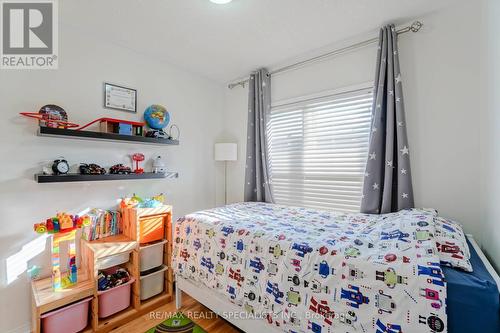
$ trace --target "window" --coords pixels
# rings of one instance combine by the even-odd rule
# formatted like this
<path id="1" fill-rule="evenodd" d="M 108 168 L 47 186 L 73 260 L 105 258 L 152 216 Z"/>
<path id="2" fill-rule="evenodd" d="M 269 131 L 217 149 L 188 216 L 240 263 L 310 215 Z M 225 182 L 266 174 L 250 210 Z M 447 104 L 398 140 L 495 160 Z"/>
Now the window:
<path id="1" fill-rule="evenodd" d="M 326 96 L 305 99 L 284 104 L 272 105 L 267 129 L 268 131 L 269 159 L 273 191 L 276 203 L 281 204 L 350 212 L 359 212 L 365 168 L 367 157 L 371 126 L 372 88 L 364 88 L 347 92 L 337 93 Z"/>

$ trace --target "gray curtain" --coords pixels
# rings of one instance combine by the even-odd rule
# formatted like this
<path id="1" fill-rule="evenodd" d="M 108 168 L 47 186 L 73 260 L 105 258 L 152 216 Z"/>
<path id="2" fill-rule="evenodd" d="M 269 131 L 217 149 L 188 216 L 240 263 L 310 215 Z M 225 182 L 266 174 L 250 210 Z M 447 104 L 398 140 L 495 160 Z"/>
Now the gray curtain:
<path id="1" fill-rule="evenodd" d="M 389 25 L 382 28 L 380 32 L 374 90 L 373 115 L 368 158 L 365 175 L 361 208 L 361 212 L 376 214 L 392 212 L 413 207 L 414 203 L 411 177 L 409 151 L 407 138 L 402 86 L 396 32 L 394 25 Z"/>
<path id="2" fill-rule="evenodd" d="M 245 176 L 244 201 L 269 202 L 274 202 L 271 189 L 267 147 L 266 130 L 267 119 L 270 108 L 271 98 L 271 87 L 270 78 L 266 69 L 261 69 L 251 75 L 249 81 L 248 115 L 247 136 L 247 151 Z"/>

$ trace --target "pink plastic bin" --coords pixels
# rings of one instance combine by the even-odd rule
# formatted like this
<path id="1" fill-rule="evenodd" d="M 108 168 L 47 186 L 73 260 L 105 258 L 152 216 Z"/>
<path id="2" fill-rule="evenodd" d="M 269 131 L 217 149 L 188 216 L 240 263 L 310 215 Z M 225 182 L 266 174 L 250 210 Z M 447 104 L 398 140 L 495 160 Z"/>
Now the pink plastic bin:
<path id="1" fill-rule="evenodd" d="M 128 282 L 122 285 L 106 290 L 102 291 L 98 291 L 98 314 L 99 318 L 104 318 L 112 315 L 120 311 L 125 309 L 130 306 L 131 294 L 131 284 L 136 280 L 132 277 Z"/>
<path id="2" fill-rule="evenodd" d="M 74 333 L 79 332 L 86 328 L 88 321 L 88 315 L 89 303 L 92 298 L 90 297 L 65 307 L 41 315 L 42 323 L 42 328 L 44 333 Z"/>

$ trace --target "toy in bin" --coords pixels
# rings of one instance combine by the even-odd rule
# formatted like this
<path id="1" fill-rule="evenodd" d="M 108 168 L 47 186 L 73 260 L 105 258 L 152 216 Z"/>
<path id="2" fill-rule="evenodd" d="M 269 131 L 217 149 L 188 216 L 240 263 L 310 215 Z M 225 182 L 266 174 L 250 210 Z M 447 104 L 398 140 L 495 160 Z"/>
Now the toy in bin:
<path id="1" fill-rule="evenodd" d="M 98 290 L 101 291 L 113 288 L 124 284 L 130 280 L 130 276 L 127 270 L 119 268 L 115 271 L 103 271 L 99 272 L 98 279 Z"/>
<path id="2" fill-rule="evenodd" d="M 46 233 L 52 234 L 52 256 L 52 277 L 53 289 L 57 291 L 67 288 L 76 284 L 77 280 L 76 249 L 75 239 L 76 237 L 76 231 L 84 226 L 89 225 L 90 221 L 89 216 L 83 216 L 71 215 L 64 213 L 58 213 L 56 216 L 48 219 L 44 222 L 38 223 L 34 225 L 34 229 L 36 232 L 41 234 Z M 68 268 L 66 273 L 63 277 L 60 267 L 60 242 L 68 242 Z"/>
<path id="3" fill-rule="evenodd" d="M 107 317 L 125 309 L 130 306 L 131 296 L 131 284 L 135 282 L 135 280 L 125 269 L 118 267 L 107 269 L 99 272 L 98 279 L 98 317 L 103 318 Z"/>

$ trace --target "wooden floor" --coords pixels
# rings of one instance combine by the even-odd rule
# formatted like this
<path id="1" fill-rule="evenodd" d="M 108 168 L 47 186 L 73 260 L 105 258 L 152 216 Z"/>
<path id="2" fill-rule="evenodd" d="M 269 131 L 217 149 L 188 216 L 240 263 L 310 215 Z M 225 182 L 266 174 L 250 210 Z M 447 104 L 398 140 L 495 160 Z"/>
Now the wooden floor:
<path id="1" fill-rule="evenodd" d="M 214 313 L 204 306 L 188 295 L 183 293 L 182 300 L 183 307 L 181 309 L 182 312 L 209 333 L 231 333 L 242 332 L 223 319 L 217 317 L 215 313 Z M 159 308 L 154 311 L 134 320 L 127 324 L 112 331 L 112 333 L 144 333 L 144 332 L 165 320 L 171 315 L 176 314 L 175 303 L 174 301 Z"/>

